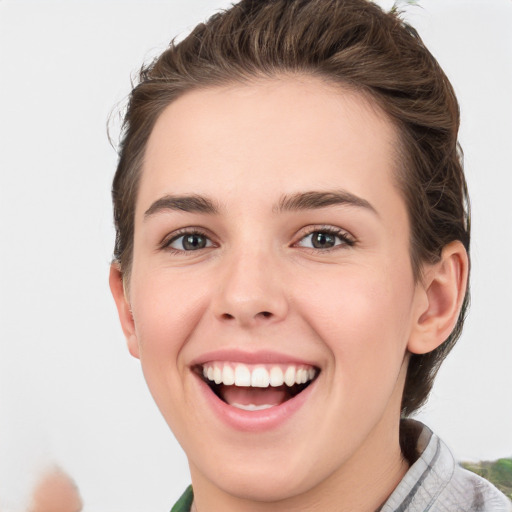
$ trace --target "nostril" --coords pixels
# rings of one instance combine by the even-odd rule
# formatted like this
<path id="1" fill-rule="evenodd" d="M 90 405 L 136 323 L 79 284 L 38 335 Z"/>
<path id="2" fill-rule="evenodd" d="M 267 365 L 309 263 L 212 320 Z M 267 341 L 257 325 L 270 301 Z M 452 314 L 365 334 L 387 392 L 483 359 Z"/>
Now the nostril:
<path id="1" fill-rule="evenodd" d="M 247 321 L 250 319 L 255 320 L 263 318 L 271 318 L 275 316 L 274 313 L 267 311 L 261 311 L 257 313 L 252 317 L 247 317 L 243 314 L 240 315 L 228 313 L 226 312 L 221 314 L 219 318 L 225 321 L 233 321 L 237 319 L 243 322 Z"/>

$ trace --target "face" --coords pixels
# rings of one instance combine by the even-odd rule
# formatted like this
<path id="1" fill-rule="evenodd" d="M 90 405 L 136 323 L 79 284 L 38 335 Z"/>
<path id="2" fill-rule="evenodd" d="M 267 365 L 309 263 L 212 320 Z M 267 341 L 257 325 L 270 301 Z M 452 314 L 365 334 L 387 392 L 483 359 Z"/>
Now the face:
<path id="1" fill-rule="evenodd" d="M 152 395 L 189 458 L 193 481 L 216 490 L 249 499 L 286 499 L 342 479 L 342 475 L 364 473 L 370 463 L 389 460 L 398 449 L 398 425 L 408 343 L 418 315 L 421 292 L 412 275 L 409 247 L 409 226 L 406 206 L 394 181 L 396 136 L 392 123 L 362 96 L 309 78 L 284 78 L 190 92 L 168 106 L 157 122 L 149 140 L 136 207 L 133 264 L 126 301 L 134 315 L 123 321 L 131 353 L 139 358 Z"/>

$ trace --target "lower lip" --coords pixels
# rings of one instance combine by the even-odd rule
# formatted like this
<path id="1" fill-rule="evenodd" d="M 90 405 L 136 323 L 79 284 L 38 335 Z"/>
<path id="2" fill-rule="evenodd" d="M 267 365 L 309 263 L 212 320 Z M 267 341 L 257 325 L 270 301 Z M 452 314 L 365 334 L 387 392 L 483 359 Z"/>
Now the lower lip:
<path id="1" fill-rule="evenodd" d="M 204 397 L 208 405 L 221 420 L 236 430 L 252 432 L 258 432 L 277 428 L 289 420 L 305 403 L 313 391 L 318 379 L 316 379 L 304 390 L 288 400 L 279 405 L 267 409 L 255 411 L 248 411 L 231 406 L 219 398 L 199 376 L 196 376 L 202 396 Z"/>

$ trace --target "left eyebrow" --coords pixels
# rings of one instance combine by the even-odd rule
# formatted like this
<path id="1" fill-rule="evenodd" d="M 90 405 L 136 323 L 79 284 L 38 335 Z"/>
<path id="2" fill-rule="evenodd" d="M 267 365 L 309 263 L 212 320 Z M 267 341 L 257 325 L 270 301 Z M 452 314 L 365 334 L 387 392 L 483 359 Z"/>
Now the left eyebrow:
<path id="1" fill-rule="evenodd" d="M 272 210 L 277 213 L 291 211 L 318 209 L 335 205 L 348 205 L 366 209 L 378 216 L 378 212 L 368 201 L 349 192 L 344 190 L 337 190 L 333 191 L 311 191 L 282 196 L 278 203 Z"/>

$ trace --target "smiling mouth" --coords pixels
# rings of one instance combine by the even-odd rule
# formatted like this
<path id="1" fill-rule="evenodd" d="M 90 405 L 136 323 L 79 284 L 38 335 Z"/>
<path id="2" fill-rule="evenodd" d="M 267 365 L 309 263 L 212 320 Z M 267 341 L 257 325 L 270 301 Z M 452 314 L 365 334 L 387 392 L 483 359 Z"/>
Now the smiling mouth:
<path id="1" fill-rule="evenodd" d="M 303 391 L 318 377 L 319 369 L 308 365 L 280 364 L 257 364 L 253 365 L 238 363 L 215 361 L 196 366 L 195 370 L 218 398 L 233 407 L 249 411 L 263 410 L 280 405 L 296 396 Z"/>

